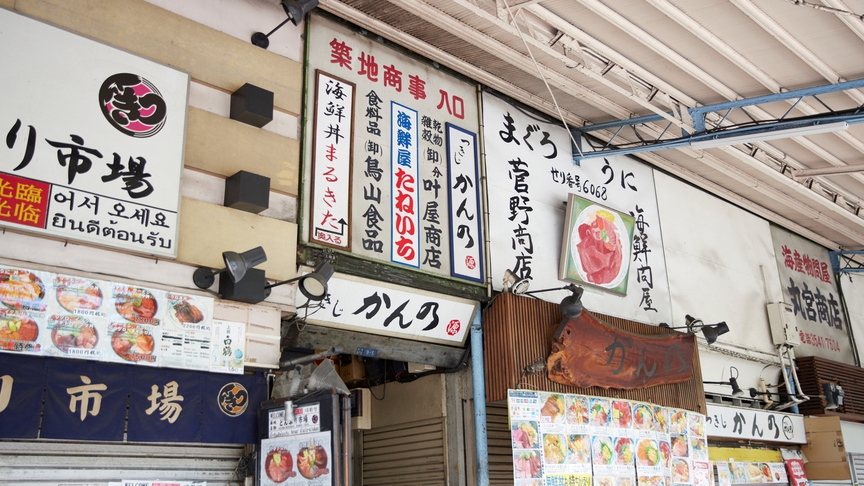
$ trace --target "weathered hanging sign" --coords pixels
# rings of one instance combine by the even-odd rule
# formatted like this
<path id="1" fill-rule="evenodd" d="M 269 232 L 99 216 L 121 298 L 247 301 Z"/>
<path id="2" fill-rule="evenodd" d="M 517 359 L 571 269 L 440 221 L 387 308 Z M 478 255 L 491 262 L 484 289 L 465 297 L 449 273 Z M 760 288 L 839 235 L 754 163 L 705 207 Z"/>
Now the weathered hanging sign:
<path id="1" fill-rule="evenodd" d="M 634 389 L 686 381 L 692 378 L 695 337 L 677 333 L 667 336 L 649 336 L 628 332 L 604 323 L 584 310 L 577 318 L 569 319 L 560 330 L 547 361 L 549 379 L 561 384 L 582 387 L 598 386 L 604 388 Z"/>

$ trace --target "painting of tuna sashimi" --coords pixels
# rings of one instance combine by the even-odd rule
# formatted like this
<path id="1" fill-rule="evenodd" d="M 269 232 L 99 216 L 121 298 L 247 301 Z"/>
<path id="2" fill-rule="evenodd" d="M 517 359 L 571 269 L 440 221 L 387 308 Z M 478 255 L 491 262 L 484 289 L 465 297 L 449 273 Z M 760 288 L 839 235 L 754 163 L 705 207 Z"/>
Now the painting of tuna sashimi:
<path id="1" fill-rule="evenodd" d="M 630 216 L 571 194 L 568 199 L 559 278 L 577 283 L 593 285 L 626 296 L 635 219 Z"/>

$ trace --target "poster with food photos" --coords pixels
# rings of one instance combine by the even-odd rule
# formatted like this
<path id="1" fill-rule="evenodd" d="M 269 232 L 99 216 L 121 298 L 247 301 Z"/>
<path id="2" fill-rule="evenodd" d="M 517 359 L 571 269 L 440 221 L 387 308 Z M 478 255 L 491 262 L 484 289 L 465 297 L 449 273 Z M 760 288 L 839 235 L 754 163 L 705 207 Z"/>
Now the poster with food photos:
<path id="1" fill-rule="evenodd" d="M 332 474 L 331 469 L 333 461 L 331 443 L 331 431 L 311 434 L 295 435 L 265 439 L 261 440 L 261 459 L 259 468 L 260 486 L 270 486 L 329 485 L 332 481 Z"/>
<path id="2" fill-rule="evenodd" d="M 45 337 L 51 341 L 46 343 L 47 355 L 94 360 L 103 359 L 108 339 L 107 329 L 108 301 L 105 297 L 110 291 L 108 282 L 83 277 L 59 274 L 53 274 L 51 278 L 51 295 L 48 299 L 48 331 Z"/>
<path id="3" fill-rule="evenodd" d="M 508 390 L 508 407 L 516 484 L 560 484 L 549 481 L 564 477 L 571 481 L 582 475 L 591 474 L 594 486 L 601 484 L 612 486 L 672 486 L 676 484 L 693 484 L 697 486 L 711 486 L 704 483 L 706 476 L 713 481 L 707 457 L 704 416 L 693 412 L 626 400 L 525 390 Z"/>
<path id="4" fill-rule="evenodd" d="M 50 292 L 51 277 L 49 273 L 10 267 L 0 267 L 0 351 L 33 355 L 45 355 L 48 310 L 47 303 Z"/>
<path id="5" fill-rule="evenodd" d="M 724 461 L 719 461 L 721 462 L 716 462 L 717 478 L 717 482 L 718 486 L 731 486 L 732 482 L 732 478 L 729 463 Z"/>
<path id="6" fill-rule="evenodd" d="M 166 317 L 162 323 L 162 336 L 160 356 L 160 366 L 196 370 L 209 370 L 209 363 L 212 331 L 211 325 L 214 303 L 212 298 L 169 292 L 166 295 Z"/>

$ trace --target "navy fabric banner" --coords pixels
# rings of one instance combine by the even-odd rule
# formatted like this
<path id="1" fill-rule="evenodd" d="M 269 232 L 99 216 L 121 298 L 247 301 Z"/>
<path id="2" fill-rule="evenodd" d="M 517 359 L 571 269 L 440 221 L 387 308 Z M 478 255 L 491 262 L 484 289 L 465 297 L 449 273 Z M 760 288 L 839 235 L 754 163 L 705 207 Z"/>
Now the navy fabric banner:
<path id="1" fill-rule="evenodd" d="M 27 438 L 36 439 L 38 432 L 42 402 L 46 379 L 45 360 L 33 357 L 0 354 L 0 438 Z"/>
<path id="2" fill-rule="evenodd" d="M 127 366 L 112 366 L 94 362 L 85 362 L 66 360 L 48 360 L 46 364 L 49 375 L 41 434 L 42 438 L 123 441 L 128 391 Z"/>
<path id="3" fill-rule="evenodd" d="M 128 433 L 127 437 L 129 441 L 162 442 L 200 442 L 202 425 L 201 373 L 171 369 L 133 368 L 134 377 L 131 382 Z"/>
<path id="4" fill-rule="evenodd" d="M 257 439 L 257 420 L 260 403 L 266 399 L 266 380 L 262 372 L 251 375 L 237 375 L 209 373 L 202 376 L 203 385 L 202 390 L 204 412 L 207 426 L 203 428 L 202 442 L 225 443 L 254 443 Z"/>

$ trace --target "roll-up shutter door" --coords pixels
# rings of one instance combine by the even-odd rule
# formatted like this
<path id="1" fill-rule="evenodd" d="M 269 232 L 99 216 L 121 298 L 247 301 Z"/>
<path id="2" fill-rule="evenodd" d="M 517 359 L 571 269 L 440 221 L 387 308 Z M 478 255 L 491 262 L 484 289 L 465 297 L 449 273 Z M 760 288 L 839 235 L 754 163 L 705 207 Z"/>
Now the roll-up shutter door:
<path id="1" fill-rule="evenodd" d="M 235 473 L 244 451 L 244 445 L 195 444 L 183 445 L 175 444 L 55 441 L 42 440 L 32 441 L 2 440 L 0 444 L 0 483 L 27 486 L 69 485 L 104 486 L 124 480 L 165 480 L 204 481 L 216 485 L 242 485 L 244 480 L 235 478 Z"/>
<path id="2" fill-rule="evenodd" d="M 489 465 L 490 486 L 514 485 L 513 457 L 513 450 L 508 420 L 508 411 L 506 403 L 486 403 L 488 457 Z"/>
<path id="3" fill-rule="evenodd" d="M 850 467 L 852 474 L 852 482 L 856 484 L 862 484 L 864 481 L 864 454 L 858 453 L 848 453 Z"/>
<path id="4" fill-rule="evenodd" d="M 396 486 L 411 485 L 432 485 L 439 486 L 446 483 L 446 456 L 444 418 L 442 417 L 371 429 L 363 432 L 362 471 L 363 486 L 392 485 Z"/>

